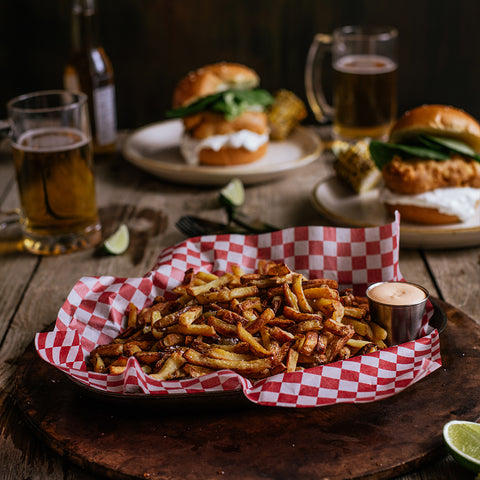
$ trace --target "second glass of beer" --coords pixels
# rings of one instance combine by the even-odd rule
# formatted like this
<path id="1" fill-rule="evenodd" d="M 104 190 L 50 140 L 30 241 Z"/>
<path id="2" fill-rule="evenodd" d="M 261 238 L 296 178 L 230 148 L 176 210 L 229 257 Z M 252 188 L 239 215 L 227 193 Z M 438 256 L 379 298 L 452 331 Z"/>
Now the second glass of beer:
<path id="1" fill-rule="evenodd" d="M 21 220 L 26 250 L 36 254 L 51 255 L 67 253 L 95 245 L 101 240 L 101 229 L 96 202 L 92 147 L 86 95 L 82 93 L 72 93 L 60 90 L 25 94 L 10 101 L 7 105 L 10 125 L 10 134 L 21 206 Z"/>
<path id="2" fill-rule="evenodd" d="M 397 50 L 398 32 L 394 27 L 346 26 L 335 29 L 332 35 L 319 34 L 315 36 L 308 54 L 305 71 L 305 82 L 307 99 L 317 120 L 322 123 L 329 120 L 333 121 L 334 136 L 347 140 L 363 138 L 386 138 L 390 128 L 397 115 L 397 75 L 398 67 Z M 333 74 L 333 107 L 328 103 L 324 93 L 322 68 L 326 51 L 331 50 Z"/>

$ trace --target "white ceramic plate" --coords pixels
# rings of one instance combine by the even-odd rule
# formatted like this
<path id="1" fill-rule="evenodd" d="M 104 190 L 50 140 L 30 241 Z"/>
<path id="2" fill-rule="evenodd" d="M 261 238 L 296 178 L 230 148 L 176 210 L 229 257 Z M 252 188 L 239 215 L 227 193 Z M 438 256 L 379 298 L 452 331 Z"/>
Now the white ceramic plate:
<path id="1" fill-rule="evenodd" d="M 377 226 L 391 222 L 392 219 L 378 198 L 379 190 L 375 189 L 360 195 L 354 193 L 334 176 L 317 184 L 312 193 L 312 202 L 314 207 L 326 218 L 338 226 L 357 227 L 364 227 Z M 400 242 L 402 247 L 409 248 L 422 248 L 433 249 L 467 247 L 480 245 L 480 212 L 477 211 L 476 215 L 466 222 L 449 225 L 435 226 L 429 226 L 417 225 L 400 221 Z"/>
<path id="2" fill-rule="evenodd" d="M 227 167 L 192 166 L 185 162 L 179 150 L 179 142 L 184 129 L 181 120 L 170 120 L 149 125 L 141 128 L 132 133 L 125 141 L 122 152 L 126 159 L 135 165 L 161 178 L 180 183 L 214 185 L 223 185 L 235 177 L 239 178 L 245 184 L 259 183 L 275 179 L 285 175 L 292 170 L 307 165 L 319 157 L 323 149 L 320 138 L 312 131 L 304 127 L 297 127 L 285 141 L 271 141 L 266 155 L 258 161 L 248 165 Z"/>

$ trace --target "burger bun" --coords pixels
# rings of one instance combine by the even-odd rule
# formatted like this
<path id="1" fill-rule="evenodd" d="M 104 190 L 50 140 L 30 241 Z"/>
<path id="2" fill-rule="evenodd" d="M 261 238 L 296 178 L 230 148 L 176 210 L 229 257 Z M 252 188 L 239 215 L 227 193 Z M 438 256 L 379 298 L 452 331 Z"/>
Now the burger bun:
<path id="1" fill-rule="evenodd" d="M 223 62 L 205 66 L 189 73 L 178 82 L 173 94 L 173 108 L 186 106 L 194 102 L 203 97 L 231 89 L 251 89 L 259 86 L 259 78 L 256 72 L 250 68 L 241 64 Z"/>
<path id="2" fill-rule="evenodd" d="M 420 134 L 424 134 L 459 139 L 468 145 L 476 152 L 480 151 L 480 124 L 473 117 L 462 110 L 450 106 L 442 105 L 424 105 L 409 111 L 402 115 L 391 128 L 389 143 L 404 143 Z"/>
<path id="3" fill-rule="evenodd" d="M 200 164 L 212 166 L 232 166 L 251 163 L 256 161 L 261 158 L 266 154 L 268 145 L 265 143 L 256 150 L 252 151 L 245 148 L 222 147 L 218 150 L 215 150 L 208 148 L 201 149 L 198 154 Z"/>
<path id="4" fill-rule="evenodd" d="M 400 204 L 395 205 L 389 204 L 385 204 L 387 211 L 392 215 L 394 215 L 395 211 L 398 211 L 403 221 L 414 224 L 433 225 L 444 225 L 457 223 L 461 221 L 458 216 L 441 213 L 438 209 L 431 207 L 424 207 L 412 205 Z"/>

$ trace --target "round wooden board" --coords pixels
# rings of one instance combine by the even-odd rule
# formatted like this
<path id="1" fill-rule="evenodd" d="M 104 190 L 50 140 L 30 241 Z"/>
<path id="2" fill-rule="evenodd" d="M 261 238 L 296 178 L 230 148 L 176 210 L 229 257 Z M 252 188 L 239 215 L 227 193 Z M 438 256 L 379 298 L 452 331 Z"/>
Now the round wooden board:
<path id="1" fill-rule="evenodd" d="M 448 316 L 448 324 L 441 336 L 442 367 L 413 386 L 390 398 L 369 404 L 340 404 L 322 408 L 304 409 L 269 408 L 256 406 L 241 397 L 232 395 L 203 397 L 171 402 L 158 397 L 146 402 L 132 400 L 120 401 L 92 394 L 72 382 L 60 371 L 40 359 L 32 346 L 24 353 L 18 366 L 16 392 L 17 405 L 44 440 L 61 455 L 92 472 L 117 479 L 134 478 L 157 480 L 197 480 L 225 478 L 236 480 L 339 479 L 387 478 L 401 474 L 443 454 L 442 427 L 448 420 L 455 419 L 476 420 L 480 415 L 480 400 L 478 396 L 480 385 L 480 328 L 472 319 L 448 304 L 438 302 Z"/>

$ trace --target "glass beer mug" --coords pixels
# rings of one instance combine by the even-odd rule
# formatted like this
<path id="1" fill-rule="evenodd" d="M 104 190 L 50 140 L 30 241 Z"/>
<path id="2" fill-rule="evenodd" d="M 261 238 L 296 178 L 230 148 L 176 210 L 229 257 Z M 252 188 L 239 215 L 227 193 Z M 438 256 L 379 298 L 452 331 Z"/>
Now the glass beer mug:
<path id="1" fill-rule="evenodd" d="M 335 30 L 332 35 L 316 34 L 308 52 L 305 70 L 305 88 L 308 102 L 317 120 L 321 123 L 332 120 L 334 136 L 346 140 L 365 138 L 385 139 L 397 114 L 397 47 L 398 31 L 392 27 L 343 26 Z M 327 102 L 323 86 L 323 67 L 325 52 L 331 51 L 333 72 L 332 105 Z"/>
<path id="2" fill-rule="evenodd" d="M 101 239 L 101 226 L 97 209 L 93 166 L 92 143 L 88 118 L 87 97 L 84 93 L 72 93 L 60 90 L 28 93 L 12 100 L 7 104 L 9 119 L 1 124 L 10 137 L 21 207 L 19 222 L 23 232 L 23 245 L 26 250 L 39 255 L 53 255 L 70 252 L 97 245 Z"/>

